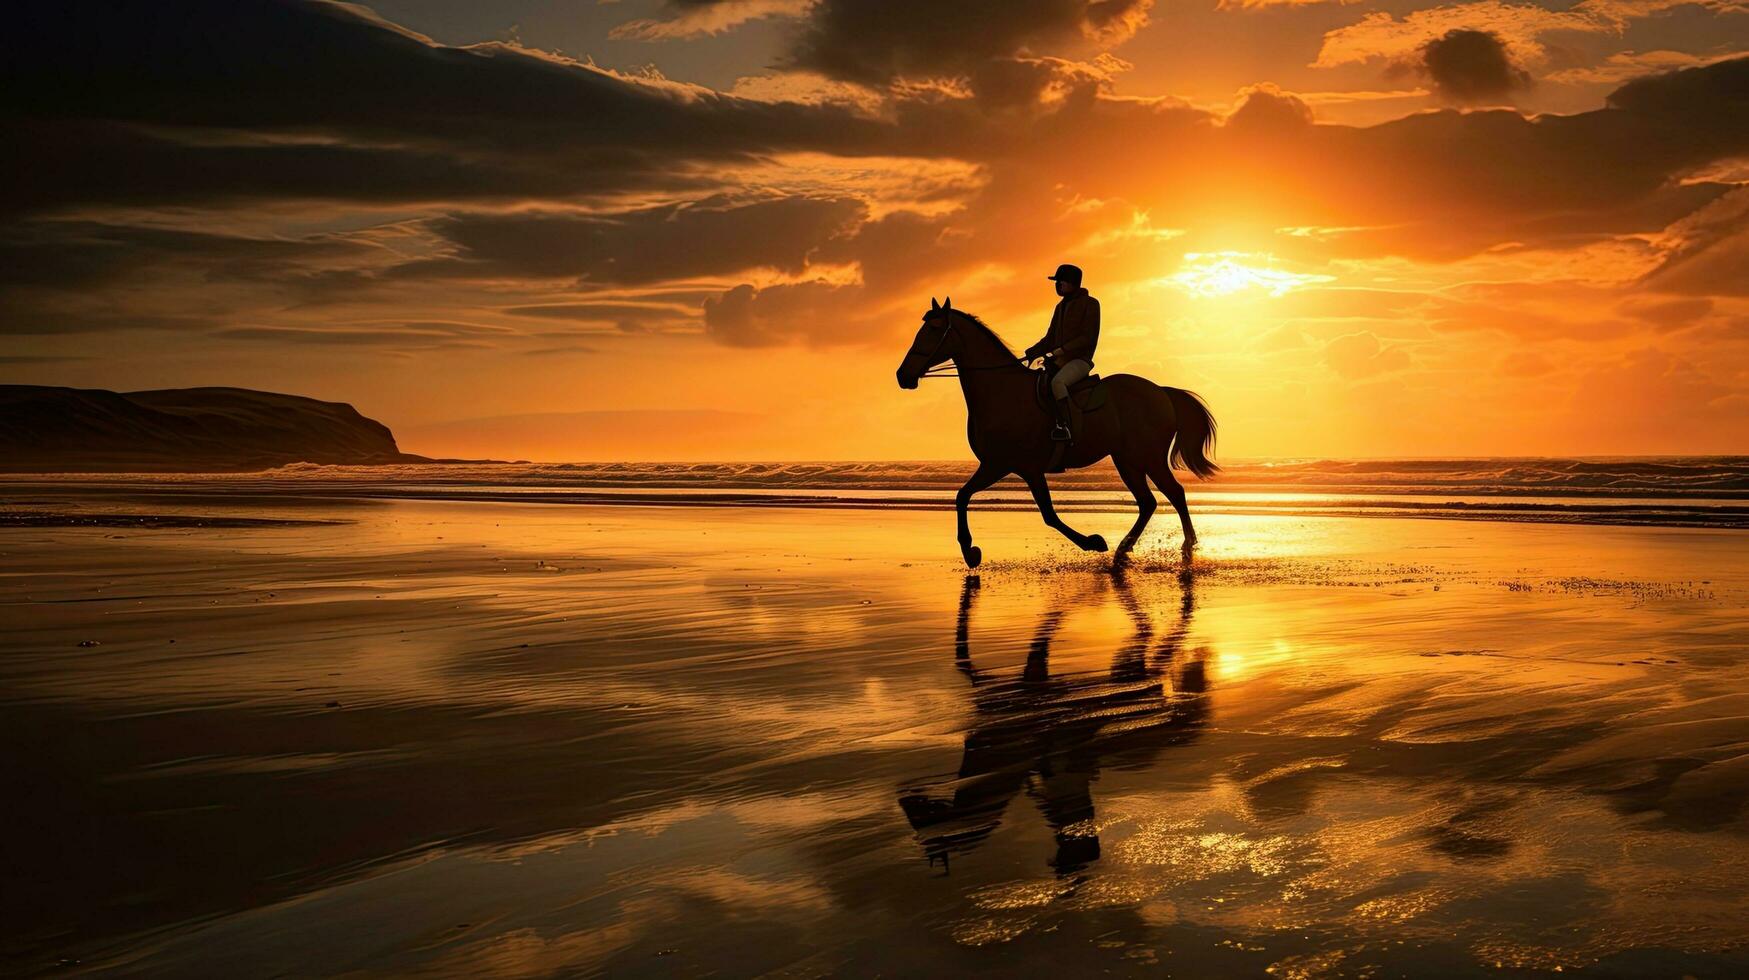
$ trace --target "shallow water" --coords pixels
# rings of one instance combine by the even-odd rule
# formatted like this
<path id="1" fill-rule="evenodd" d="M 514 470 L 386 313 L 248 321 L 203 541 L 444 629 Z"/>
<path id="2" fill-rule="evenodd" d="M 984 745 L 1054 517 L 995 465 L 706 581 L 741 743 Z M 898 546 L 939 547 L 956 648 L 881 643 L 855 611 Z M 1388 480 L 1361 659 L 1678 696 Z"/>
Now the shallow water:
<path id="1" fill-rule="evenodd" d="M 1179 976 L 1460 975 L 1589 967 L 1602 974 L 1737 975 L 1749 964 L 1749 817 L 1748 563 L 1741 531 L 1208 514 L 1197 562 L 1182 568 L 1169 512 L 1122 575 L 1015 512 L 974 515 L 987 566 L 967 577 L 942 512 L 146 497 L 105 506 L 155 516 L 340 522 L 280 526 L 0 527 L 0 669 L 8 787 L 4 961 L 15 967 L 188 974 L 761 974 L 1086 971 Z M 1115 538 L 1129 518 L 1088 513 L 1073 522 Z M 46 494 L 19 507 L 92 511 Z"/>
<path id="2" fill-rule="evenodd" d="M 1198 512 L 1236 515 L 1381 516 L 1554 523 L 1749 528 L 1749 456 L 1324 460 L 1226 460 L 1217 481 L 1190 481 L 1188 492 Z M 972 468 L 965 462 L 642 463 L 437 463 L 366 466 L 296 464 L 253 473 L 84 474 L 73 478 L 90 491 L 230 498 L 334 497 L 683 506 L 803 506 L 842 509 L 947 509 Z M 1110 466 L 1103 464 L 1051 477 L 1056 506 L 1061 512 L 1134 512 L 1133 500 Z M 1020 479 L 1010 476 L 978 497 L 980 510 L 1035 509 L 1031 496 Z M 0 492 L 14 498 L 64 491 L 67 478 L 36 474 L 0 474 Z"/>

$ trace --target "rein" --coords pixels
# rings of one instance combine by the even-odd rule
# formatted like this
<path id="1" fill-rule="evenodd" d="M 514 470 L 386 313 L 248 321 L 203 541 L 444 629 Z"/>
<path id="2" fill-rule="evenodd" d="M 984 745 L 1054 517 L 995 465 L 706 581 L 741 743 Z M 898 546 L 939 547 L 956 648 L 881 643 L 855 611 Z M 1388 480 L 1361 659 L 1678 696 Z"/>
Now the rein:
<path id="1" fill-rule="evenodd" d="M 1010 361 L 988 365 L 961 365 L 948 361 L 944 361 L 929 368 L 918 375 L 919 379 L 928 378 L 958 378 L 961 371 L 996 370 L 1023 366 L 1025 362 L 1017 357 Z M 935 347 L 928 356 L 928 361 L 934 361 L 955 327 L 950 312 L 946 316 L 946 325 Z"/>

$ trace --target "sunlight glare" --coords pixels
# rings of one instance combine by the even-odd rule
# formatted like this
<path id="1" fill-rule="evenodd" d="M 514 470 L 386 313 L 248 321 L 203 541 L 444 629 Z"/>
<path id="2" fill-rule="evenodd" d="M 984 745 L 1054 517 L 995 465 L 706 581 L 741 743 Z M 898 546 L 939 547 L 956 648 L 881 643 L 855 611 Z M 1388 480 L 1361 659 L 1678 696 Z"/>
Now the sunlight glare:
<path id="1" fill-rule="evenodd" d="M 1267 267 L 1274 261 L 1273 256 L 1239 252 L 1217 252 L 1213 253 L 1186 253 L 1184 268 L 1164 280 L 1198 297 L 1221 297 L 1255 289 L 1265 291 L 1272 297 L 1278 297 L 1291 290 L 1336 280 L 1333 276 L 1317 274 L 1295 273 Z"/>

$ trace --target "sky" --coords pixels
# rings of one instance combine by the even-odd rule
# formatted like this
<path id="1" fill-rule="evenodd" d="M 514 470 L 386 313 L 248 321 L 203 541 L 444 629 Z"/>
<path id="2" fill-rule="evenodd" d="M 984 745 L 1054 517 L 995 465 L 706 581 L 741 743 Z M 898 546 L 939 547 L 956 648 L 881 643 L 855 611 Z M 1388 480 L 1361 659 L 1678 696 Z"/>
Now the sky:
<path id="1" fill-rule="evenodd" d="M 1749 453 L 1749 0 L 1411 3 L 1328 0 L 664 0 L 98 3 L 35 0 L 13 7 L 0 99 L 9 145 L 0 162 L 0 381 L 120 390 L 226 384 L 345 401 L 394 428 L 404 450 L 435 455 L 549 460 L 948 459 L 968 456 L 960 389 L 948 380 L 900 391 L 893 374 L 933 297 L 981 316 L 1018 351 L 1041 336 L 1056 298 L 1046 277 L 1060 261 L 1082 265 L 1104 321 L 1096 368 L 1199 391 L 1220 421 L 1221 455 L 1249 457 Z"/>

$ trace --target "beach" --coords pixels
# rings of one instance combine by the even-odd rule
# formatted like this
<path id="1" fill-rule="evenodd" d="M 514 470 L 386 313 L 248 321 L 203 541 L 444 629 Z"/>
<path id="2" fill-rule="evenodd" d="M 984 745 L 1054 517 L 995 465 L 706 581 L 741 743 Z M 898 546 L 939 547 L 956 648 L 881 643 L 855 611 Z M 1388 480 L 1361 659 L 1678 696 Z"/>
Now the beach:
<path id="1" fill-rule="evenodd" d="M 1128 564 L 1074 550 L 1002 487 L 971 518 L 986 564 L 966 572 L 940 487 L 808 490 L 809 500 L 706 499 L 670 480 L 620 500 L 604 485 L 521 499 L 499 480 L 445 486 L 281 474 L 283 478 L 22 480 L 7 485 L 0 517 L 0 718 L 7 744 L 5 969 L 171 975 L 1042 975 L 1495 976 L 1587 969 L 1594 975 L 1738 976 L 1748 967 L 1749 567 L 1735 484 L 1553 502 L 1656 508 L 1657 521 L 1366 512 L 1355 500 L 1448 500 L 1443 488 L 1294 488 L 1304 507 L 1192 492 L 1201 546 L 1186 564 L 1167 508 Z M 1117 539 L 1132 513 L 1093 487 L 1063 508 L 1078 529 Z M 785 483 L 736 492 L 802 494 Z"/>

